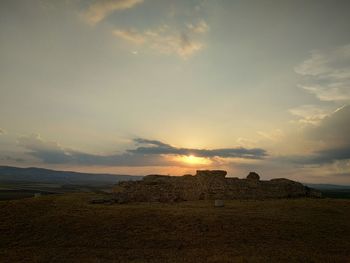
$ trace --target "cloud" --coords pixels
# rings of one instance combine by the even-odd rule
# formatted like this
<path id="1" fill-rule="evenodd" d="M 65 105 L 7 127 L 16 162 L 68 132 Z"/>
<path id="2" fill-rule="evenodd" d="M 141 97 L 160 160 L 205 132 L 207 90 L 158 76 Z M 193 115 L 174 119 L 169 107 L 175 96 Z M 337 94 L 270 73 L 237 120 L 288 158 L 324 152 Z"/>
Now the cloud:
<path id="1" fill-rule="evenodd" d="M 114 30 L 113 33 L 114 35 L 132 43 L 135 44 L 141 45 L 142 44 L 146 41 L 145 37 L 141 34 L 134 30 Z"/>
<path id="2" fill-rule="evenodd" d="M 322 85 L 318 84 L 314 84 L 310 86 L 308 85 L 298 85 L 302 88 L 312 94 L 314 94 L 322 101 L 346 101 L 350 100 L 350 91 L 348 90 L 349 86 L 348 85 L 343 83 L 339 83 L 327 84 L 326 83 Z"/>
<path id="3" fill-rule="evenodd" d="M 205 33 L 207 29 L 205 29 L 204 25 L 200 24 L 201 25 L 197 25 L 190 30 L 182 30 L 181 32 L 177 32 L 166 25 L 153 29 L 147 30 L 143 32 L 138 31 L 135 29 L 118 29 L 113 31 L 114 35 L 137 46 L 147 48 L 156 51 L 161 54 L 176 54 L 185 59 L 189 58 L 191 56 L 204 48 L 204 44 L 197 39 L 197 35 Z"/>
<path id="4" fill-rule="evenodd" d="M 331 110 L 329 109 L 325 109 L 319 106 L 313 105 L 303 105 L 289 110 L 290 113 L 300 118 L 298 121 L 301 124 L 310 124 L 315 125 L 319 123 L 323 119 L 328 116 L 331 112 Z"/>
<path id="5" fill-rule="evenodd" d="M 338 109 L 331 114 L 327 116 L 322 120 L 318 126 L 314 127 L 310 127 L 305 133 L 308 139 L 322 141 L 325 145 L 330 146 L 342 146 L 346 145 L 350 146 L 350 105 L 346 105 Z"/>
<path id="6" fill-rule="evenodd" d="M 274 129 L 274 130 L 267 132 L 262 131 L 258 131 L 257 134 L 261 136 L 263 138 L 272 141 L 276 142 L 281 140 L 285 135 L 283 131 L 280 129 Z"/>
<path id="7" fill-rule="evenodd" d="M 2 156 L 4 157 L 0 157 L 0 160 L 8 162 L 11 162 L 22 163 L 26 161 L 22 158 L 7 156 Z"/>
<path id="8" fill-rule="evenodd" d="M 161 147 L 172 147 L 168 144 L 166 144 L 160 141 L 156 140 L 152 140 L 141 138 L 138 138 L 134 139 L 134 142 L 138 144 L 153 145 L 155 145 Z"/>
<path id="9" fill-rule="evenodd" d="M 256 146 L 257 142 L 258 141 L 250 139 L 243 137 L 239 137 L 236 141 L 238 145 L 242 146 L 243 147 L 252 147 Z"/>
<path id="10" fill-rule="evenodd" d="M 143 3 L 143 0 L 95 0 L 82 14 L 83 17 L 89 24 L 94 25 L 98 23 L 114 12 L 117 11 L 122 10 L 129 9 L 135 6 L 136 5 Z"/>
<path id="11" fill-rule="evenodd" d="M 187 25 L 188 29 L 190 29 L 192 32 L 197 33 L 205 33 L 209 30 L 209 26 L 208 25 L 204 20 L 200 20 L 197 24 L 189 24 Z"/>
<path id="12" fill-rule="evenodd" d="M 134 142 L 139 145 L 143 145 L 120 154 L 103 155 L 99 155 L 81 152 L 63 147 L 56 142 L 51 142 L 43 140 L 39 135 L 33 135 L 29 136 L 23 136 L 18 139 L 19 145 L 25 148 L 28 154 L 37 158 L 47 164 L 66 164 L 89 165 L 122 166 L 169 166 L 182 165 L 174 158 L 168 158 L 172 156 L 194 155 L 198 157 L 213 158 L 215 157 L 228 158 L 261 159 L 268 155 L 265 150 L 256 148 L 252 149 L 246 149 L 241 147 L 237 148 L 230 148 L 207 150 L 209 149 L 200 149 L 178 148 L 156 140 L 151 140 L 140 138 L 135 139 Z"/>
<path id="13" fill-rule="evenodd" d="M 345 147 L 337 148 L 321 150 L 316 152 L 316 156 L 310 158 L 309 161 L 311 160 L 312 161 L 315 163 L 332 163 L 330 162 L 345 160 L 350 159 L 350 147 L 348 146 Z"/>
<path id="14" fill-rule="evenodd" d="M 316 149 L 310 154 L 295 156 L 289 156 L 278 158 L 277 159 L 299 164 L 323 164 L 350 159 L 350 105 L 346 105 L 338 109 L 325 117 L 316 125 L 307 127 L 304 131 L 304 136 L 306 140 L 316 142 L 320 149 Z"/>
<path id="15" fill-rule="evenodd" d="M 121 154 L 101 155 L 86 153 L 63 147 L 59 143 L 43 140 L 40 135 L 33 134 L 29 136 L 21 136 L 18 140 L 18 144 L 26 149 L 28 154 L 39 159 L 46 164 L 66 164 L 89 165 L 123 166 L 155 166 L 170 165 L 171 163 L 158 156 L 150 156 L 134 155 L 127 153 Z"/>
<path id="16" fill-rule="evenodd" d="M 150 30 L 144 33 L 147 39 L 147 42 L 150 48 L 162 54 L 176 54 L 185 59 L 186 59 L 202 49 L 203 48 L 203 44 L 197 41 L 191 39 L 187 33 L 183 32 L 179 34 L 174 34 L 168 32 L 164 33 L 160 31 L 154 31 Z"/>
<path id="17" fill-rule="evenodd" d="M 326 50 L 315 50 L 311 52 L 311 57 L 296 67 L 295 70 L 298 74 L 305 75 L 320 77 L 337 79 L 342 78 L 349 78 L 349 66 L 348 62 L 350 58 L 350 45 L 346 45 L 339 47 L 335 48 Z"/>
<path id="18" fill-rule="evenodd" d="M 51 142 L 43 140 L 39 134 L 35 134 L 28 136 L 22 136 L 18 138 L 18 144 L 28 150 L 29 154 L 40 159 L 46 163 L 66 163 L 70 161 L 72 157 L 71 153 L 63 148 L 63 147 L 56 142 Z"/>
<path id="19" fill-rule="evenodd" d="M 285 161 L 303 165 L 319 165 L 328 164 L 332 163 L 336 161 L 340 161 L 349 160 L 350 158 L 350 147 L 346 146 L 347 147 L 335 148 L 327 149 L 316 151 L 311 154 L 307 155 L 297 155 L 291 156 L 277 157 L 276 160 L 281 161 Z"/>
<path id="20" fill-rule="evenodd" d="M 315 50 L 311 52 L 311 57 L 306 60 L 296 67 L 294 71 L 303 77 L 303 84 L 298 85 L 310 93 L 315 95 L 322 101 L 330 101 L 339 102 L 350 101 L 350 45 L 341 46 L 341 47 L 325 50 Z"/>
<path id="21" fill-rule="evenodd" d="M 231 158 L 259 159 L 261 159 L 267 156 L 267 154 L 265 150 L 259 148 L 247 149 L 242 147 L 234 148 L 208 149 L 203 149 L 181 148 L 175 147 L 158 141 L 154 141 L 143 139 L 136 139 L 136 143 L 141 141 L 147 144 L 147 146 L 137 147 L 136 149 L 128 150 L 128 152 L 136 154 L 151 154 L 149 155 L 158 154 L 185 155 L 194 155 L 197 157 L 214 158 L 212 157 Z"/>
<path id="22" fill-rule="evenodd" d="M 302 77 L 301 83 L 298 86 L 308 92 L 315 95 L 320 101 L 327 102 L 331 102 L 338 107 L 342 104 L 350 102 L 350 45 L 346 45 L 335 48 L 324 50 L 315 50 L 311 52 L 311 56 L 295 68 L 295 72 Z M 310 105 L 304 105 L 289 110 L 291 114 L 300 117 L 299 123 L 304 124 L 310 124 L 317 125 L 325 118 L 333 113 L 335 106 L 331 108 L 329 103 L 324 103 L 320 106 Z"/>
<path id="23" fill-rule="evenodd" d="M 5 134 L 5 130 L 0 128 L 0 135 Z"/>
<path id="24" fill-rule="evenodd" d="M 189 35 L 183 32 L 180 36 L 178 43 L 175 41 L 174 44 L 176 44 L 177 43 L 175 50 L 176 53 L 180 56 L 184 58 L 187 58 L 198 51 L 199 51 L 203 48 L 203 44 L 199 42 L 194 41 L 191 39 L 190 39 Z"/>

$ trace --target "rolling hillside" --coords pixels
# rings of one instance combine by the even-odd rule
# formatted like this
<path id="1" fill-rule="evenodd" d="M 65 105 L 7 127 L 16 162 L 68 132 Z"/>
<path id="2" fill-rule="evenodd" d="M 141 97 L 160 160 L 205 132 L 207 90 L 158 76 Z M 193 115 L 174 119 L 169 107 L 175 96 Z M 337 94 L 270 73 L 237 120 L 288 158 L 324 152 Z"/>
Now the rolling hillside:
<path id="1" fill-rule="evenodd" d="M 13 182 L 21 182 L 44 183 L 73 184 L 83 185 L 90 184 L 112 184 L 122 180 L 136 180 L 142 178 L 139 176 L 122 175 L 106 174 L 101 174 L 83 173 L 67 171 L 59 171 L 33 167 L 27 168 L 22 168 L 6 166 L 0 166 L 0 181 Z"/>

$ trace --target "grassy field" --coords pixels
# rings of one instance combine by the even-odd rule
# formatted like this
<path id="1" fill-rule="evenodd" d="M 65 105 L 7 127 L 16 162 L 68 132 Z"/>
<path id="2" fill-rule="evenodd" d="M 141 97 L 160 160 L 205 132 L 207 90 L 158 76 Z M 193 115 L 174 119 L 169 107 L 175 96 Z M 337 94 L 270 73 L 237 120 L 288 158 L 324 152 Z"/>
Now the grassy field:
<path id="1" fill-rule="evenodd" d="M 99 184 L 101 185 L 78 185 L 70 184 L 64 185 L 52 183 L 46 183 L 24 182 L 0 182 L 0 201 L 7 200 L 12 200 L 21 199 L 25 198 L 32 197 L 37 193 L 44 195 L 57 194 L 71 193 L 82 192 L 101 193 L 106 190 L 110 190 L 113 185 L 109 184 L 110 185 Z"/>
<path id="2" fill-rule="evenodd" d="M 226 201 L 224 208 L 214 208 L 212 202 L 205 201 L 170 204 L 150 203 L 117 205 L 89 204 L 93 194 L 63 194 L 0 202 L 0 262 L 350 262 L 350 200 L 322 199 L 271 200 L 263 201 Z"/>
<path id="3" fill-rule="evenodd" d="M 321 191 L 323 196 L 331 198 L 348 199 L 350 199 L 350 189 L 322 189 Z"/>

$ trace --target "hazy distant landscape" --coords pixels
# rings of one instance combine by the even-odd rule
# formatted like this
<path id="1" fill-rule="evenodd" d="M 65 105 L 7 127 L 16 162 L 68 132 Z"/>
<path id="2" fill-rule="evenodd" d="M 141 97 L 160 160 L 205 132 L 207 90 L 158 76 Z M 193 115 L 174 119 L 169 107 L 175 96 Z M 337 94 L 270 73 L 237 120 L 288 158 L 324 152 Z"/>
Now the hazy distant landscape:
<path id="1" fill-rule="evenodd" d="M 6 200 L 19 199 L 33 196 L 38 193 L 43 195 L 81 192 L 104 193 L 110 193 L 116 182 L 132 180 L 140 180 L 144 176 L 126 175 L 100 174 L 79 173 L 75 172 L 60 171 L 38 168 L 21 168 L 5 166 L 0 166 L 0 200 Z M 350 199 L 350 186 L 342 185 L 316 184 L 304 184 L 307 186 L 320 190 L 323 194 L 324 197 Z"/>
<path id="2" fill-rule="evenodd" d="M 141 179 L 141 176 L 120 175 L 104 174 L 95 174 L 60 171 L 38 168 L 21 168 L 5 166 L 0 166 L 0 200 L 4 200 L 19 199 L 28 197 L 32 197 L 36 194 L 46 195 L 53 194 L 59 194 L 79 192 L 90 192 L 97 193 L 110 192 L 115 184 L 120 181 L 135 180 Z"/>

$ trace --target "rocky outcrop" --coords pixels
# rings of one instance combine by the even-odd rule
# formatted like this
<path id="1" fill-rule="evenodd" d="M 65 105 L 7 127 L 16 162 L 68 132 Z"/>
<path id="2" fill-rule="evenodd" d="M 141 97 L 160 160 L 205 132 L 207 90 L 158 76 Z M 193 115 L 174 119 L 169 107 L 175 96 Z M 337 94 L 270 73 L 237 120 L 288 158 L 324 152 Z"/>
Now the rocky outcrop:
<path id="1" fill-rule="evenodd" d="M 250 172 L 247 177 L 247 179 L 252 180 L 260 181 L 258 180 L 260 180 L 260 176 L 256 173 L 254 172 Z"/>
<path id="2" fill-rule="evenodd" d="M 145 176 L 141 181 L 125 181 L 118 183 L 114 189 L 114 197 L 116 201 L 120 203 L 129 202 L 150 202 L 154 201 L 161 202 L 173 202 L 190 200 L 243 199 L 289 198 L 306 197 L 321 197 L 320 193 L 297 182 L 283 178 L 279 179 L 273 179 L 269 181 L 262 181 L 257 173 L 253 172 L 249 173 L 246 179 L 242 179 L 226 177 L 227 172 L 220 170 L 198 170 L 196 175 L 175 176 L 153 175 Z"/>

